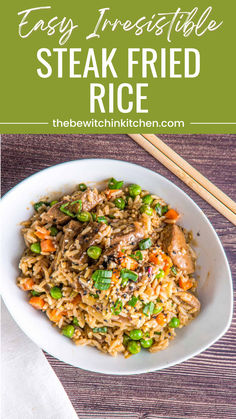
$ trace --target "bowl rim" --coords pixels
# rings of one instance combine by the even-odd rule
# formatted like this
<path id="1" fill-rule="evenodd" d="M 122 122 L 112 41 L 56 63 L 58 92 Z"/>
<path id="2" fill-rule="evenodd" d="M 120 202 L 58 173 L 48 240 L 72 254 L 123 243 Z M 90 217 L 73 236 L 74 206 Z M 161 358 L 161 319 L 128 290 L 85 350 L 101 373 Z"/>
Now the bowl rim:
<path id="1" fill-rule="evenodd" d="M 181 356 L 176 363 L 176 361 L 168 362 L 168 364 L 155 368 L 151 367 L 149 368 L 141 367 L 137 369 L 130 369 L 128 372 L 116 370 L 105 371 L 101 368 L 87 368 L 77 365 L 71 361 L 65 361 L 59 356 L 54 354 L 46 349 L 44 344 L 39 343 L 36 339 L 32 339 L 25 330 L 24 325 L 22 326 L 20 319 L 15 319 L 10 308 L 11 304 L 8 304 L 7 298 L 4 298 L 4 292 L 0 286 L 0 293 L 3 300 L 13 319 L 24 333 L 41 349 L 50 355 L 63 362 L 83 370 L 106 375 L 135 375 L 158 371 L 177 365 L 200 354 L 211 346 L 225 334 L 231 325 L 233 313 L 233 291 L 232 276 L 228 260 L 223 246 L 213 226 L 203 211 L 193 199 L 175 183 L 153 170 L 139 164 L 118 159 L 96 158 L 82 158 L 80 159 L 70 160 L 46 167 L 38 171 L 23 179 L 3 195 L 1 201 L 4 202 L 8 196 L 12 195 L 16 189 L 26 182 L 27 182 L 33 177 L 40 176 L 41 172 L 51 171 L 60 166 L 74 164 L 82 162 L 86 162 L 90 163 L 99 161 L 104 163 L 109 162 L 115 162 L 130 166 L 135 166 L 160 178 L 160 180 L 164 179 L 168 184 L 174 186 L 178 191 L 181 194 L 198 210 L 212 231 L 213 235 L 219 246 L 224 258 L 228 276 L 229 277 L 230 293 L 230 310 L 227 323 L 220 333 L 199 349 L 194 351 L 189 355 Z"/>

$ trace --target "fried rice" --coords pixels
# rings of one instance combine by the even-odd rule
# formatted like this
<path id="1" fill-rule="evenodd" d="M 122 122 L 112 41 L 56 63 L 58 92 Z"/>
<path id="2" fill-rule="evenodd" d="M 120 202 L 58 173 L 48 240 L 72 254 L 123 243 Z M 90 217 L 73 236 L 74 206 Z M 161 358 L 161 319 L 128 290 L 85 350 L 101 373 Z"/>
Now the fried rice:
<path id="1" fill-rule="evenodd" d="M 137 185 L 126 185 L 111 178 L 102 190 L 88 187 L 84 184 L 80 184 L 77 190 L 54 201 L 41 201 L 34 204 L 34 214 L 30 219 L 22 223 L 22 232 L 26 247 L 19 264 L 21 273 L 17 280 L 18 286 L 29 294 L 29 302 L 34 308 L 42 311 L 62 335 L 62 339 L 70 338 L 76 345 L 91 345 L 103 352 L 115 356 L 120 353 L 127 357 L 140 351 L 141 347 L 153 353 L 165 349 L 176 334 L 176 329 L 187 325 L 200 311 L 200 302 L 194 294 L 198 283 L 193 275 L 195 268 L 195 255 L 190 246 L 192 235 L 177 225 L 179 214 L 160 197 L 142 189 Z"/>

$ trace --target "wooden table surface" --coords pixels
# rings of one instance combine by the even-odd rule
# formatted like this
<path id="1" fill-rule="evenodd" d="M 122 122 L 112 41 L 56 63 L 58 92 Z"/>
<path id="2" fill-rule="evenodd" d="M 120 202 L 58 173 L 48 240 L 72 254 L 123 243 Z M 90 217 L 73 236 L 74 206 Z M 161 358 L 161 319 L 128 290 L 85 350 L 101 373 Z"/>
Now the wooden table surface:
<path id="1" fill-rule="evenodd" d="M 229 330 L 217 343 L 200 355 L 179 365 L 157 372 L 127 377 L 95 374 L 67 365 L 46 354 L 47 358 L 63 385 L 77 413 L 79 418 L 170 418 L 206 418 L 215 419 L 236 418 L 236 323 L 235 318 Z M 151 169 L 166 177 L 182 188 L 203 210 L 215 228 L 224 246 L 234 277 L 236 272 L 236 258 L 235 229 L 231 223 L 225 219 L 163 166 L 125 135 L 2 135 L 2 190 L 3 194 L 23 179 L 44 168 L 65 161 L 83 158 L 109 158 L 126 160 Z M 236 200 L 235 182 L 236 178 L 236 135 L 162 135 L 161 138 L 184 158 L 231 197 Z"/>

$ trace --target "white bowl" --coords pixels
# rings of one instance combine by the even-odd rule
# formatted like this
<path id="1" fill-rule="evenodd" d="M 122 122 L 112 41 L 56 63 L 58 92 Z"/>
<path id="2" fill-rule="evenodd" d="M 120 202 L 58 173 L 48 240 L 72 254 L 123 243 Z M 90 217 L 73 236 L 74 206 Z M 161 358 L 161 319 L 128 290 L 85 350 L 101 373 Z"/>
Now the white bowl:
<path id="1" fill-rule="evenodd" d="M 230 324 L 232 316 L 232 303 L 233 299 L 231 274 L 223 248 L 216 233 L 204 214 L 199 208 L 182 190 L 160 175 L 137 165 L 115 160 L 97 159 L 73 161 L 57 165 L 41 171 L 24 180 L 7 193 L 2 199 L 0 220 L 2 232 L 1 249 L 1 292 L 4 300 L 12 316 L 24 332 L 41 348 L 55 357 L 65 362 L 84 369 L 96 372 L 111 374 L 135 374 L 159 370 L 182 362 L 198 354 L 210 346 L 225 333 Z M 20 222 L 29 218 L 33 211 L 31 204 L 46 195 L 54 199 L 62 193 L 71 191 L 81 182 L 98 182 L 111 177 L 121 179 L 129 183 L 137 183 L 146 189 L 158 195 L 181 213 L 180 224 L 192 232 L 197 241 L 196 251 L 198 256 L 197 272 L 200 276 L 198 290 L 198 295 L 201 302 L 201 311 L 197 318 L 187 326 L 177 331 L 177 335 L 166 350 L 152 354 L 144 350 L 126 360 L 122 355 L 115 358 L 104 354 L 91 347 L 78 347 L 69 340 L 64 337 L 53 327 L 44 314 L 36 310 L 27 303 L 27 295 L 16 286 L 16 278 L 18 274 L 18 262 L 24 248 L 23 240 L 20 234 Z"/>

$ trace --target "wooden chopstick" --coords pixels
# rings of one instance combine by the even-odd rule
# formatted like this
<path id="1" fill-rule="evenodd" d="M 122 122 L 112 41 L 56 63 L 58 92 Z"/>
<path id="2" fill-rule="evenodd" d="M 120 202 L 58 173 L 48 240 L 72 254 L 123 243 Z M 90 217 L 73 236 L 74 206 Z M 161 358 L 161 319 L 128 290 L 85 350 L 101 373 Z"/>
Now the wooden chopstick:
<path id="1" fill-rule="evenodd" d="M 236 203 L 213 184 L 175 152 L 157 137 L 153 134 L 127 134 L 142 147 L 151 154 L 166 167 L 211 205 L 219 212 L 235 225 L 236 225 Z"/>

